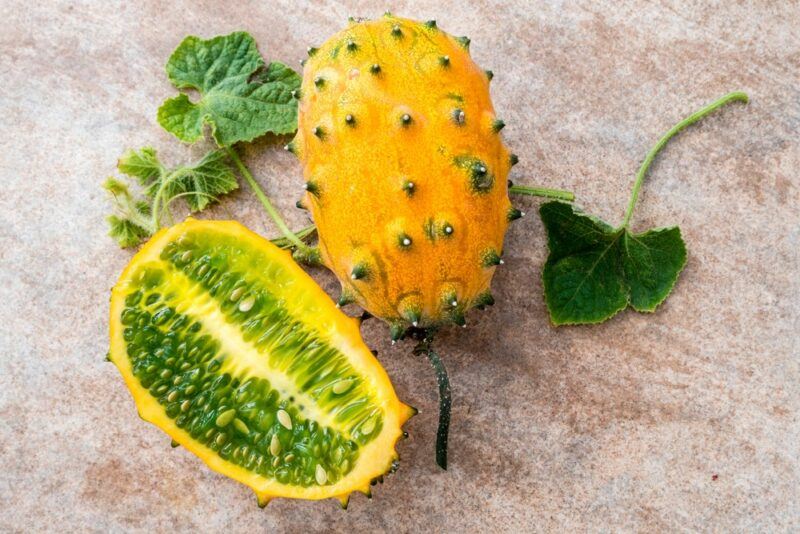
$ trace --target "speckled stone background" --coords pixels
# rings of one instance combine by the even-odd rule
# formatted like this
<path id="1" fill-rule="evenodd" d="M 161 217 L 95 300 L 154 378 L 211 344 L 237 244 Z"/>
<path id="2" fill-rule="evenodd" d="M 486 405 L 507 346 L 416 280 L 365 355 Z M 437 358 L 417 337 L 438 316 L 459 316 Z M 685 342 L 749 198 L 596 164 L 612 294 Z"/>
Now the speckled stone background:
<path id="1" fill-rule="evenodd" d="M 0 11 L 0 531 L 154 531 L 305 532 L 328 531 L 800 531 L 800 259 L 800 4 L 794 1 L 700 2 L 688 0 L 444 2 L 188 2 L 33 2 L 1 0 Z M 108 290 L 130 257 L 104 234 L 109 203 L 99 186 L 125 148 L 152 144 L 172 163 L 201 152 L 182 146 L 154 123 L 158 104 L 174 93 L 162 70 L 169 53 L 187 33 L 207 37 L 240 28 L 253 32 L 265 57 L 297 64 L 309 44 L 318 43 L 343 26 L 348 15 L 378 17 L 387 7 L 404 16 L 438 19 L 444 30 L 471 36 L 474 59 L 497 74 L 492 89 L 496 109 L 509 125 L 502 134 L 521 158 L 514 180 L 575 190 L 580 205 L 613 222 L 622 217 L 633 175 L 644 153 L 664 130 L 696 108 L 733 89 L 747 90 L 752 104 L 728 106 L 673 142 L 655 164 L 635 216 L 635 228 L 680 224 L 691 256 L 672 296 L 653 316 L 627 312 L 600 326 L 554 328 L 548 323 L 539 275 L 547 250 L 534 199 L 517 200 L 532 215 L 512 227 L 507 239 L 507 262 L 493 282 L 498 306 L 469 315 L 470 329 L 444 331 L 437 343 L 449 366 L 454 392 L 450 471 L 442 472 L 433 462 L 436 415 L 436 383 L 427 362 L 411 355 L 410 341 L 391 348 L 386 327 L 372 320 L 363 333 L 389 372 L 401 398 L 422 410 L 407 426 L 412 438 L 401 444 L 402 466 L 369 500 L 357 494 L 346 513 L 335 502 L 277 501 L 260 511 L 250 490 L 213 472 L 139 417 L 116 369 L 106 362 Z M 305 224 L 305 215 L 293 207 L 302 185 L 298 164 L 272 138 L 246 148 L 246 158 L 293 226 Z M 245 189 L 216 208 L 214 217 L 234 217 L 270 237 L 277 232 Z M 336 289 L 332 277 L 321 270 L 312 273 L 331 293 Z"/>

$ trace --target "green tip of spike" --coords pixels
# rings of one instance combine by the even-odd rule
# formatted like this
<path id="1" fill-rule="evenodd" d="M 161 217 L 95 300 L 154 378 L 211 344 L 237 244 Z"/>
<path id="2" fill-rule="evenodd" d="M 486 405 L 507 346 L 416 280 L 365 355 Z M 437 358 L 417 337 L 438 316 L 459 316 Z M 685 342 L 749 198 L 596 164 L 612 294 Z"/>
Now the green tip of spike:
<path id="1" fill-rule="evenodd" d="M 398 38 L 402 36 L 402 30 L 400 26 L 396 24 L 392 26 L 391 32 L 392 36 Z"/>
<path id="2" fill-rule="evenodd" d="M 472 192 L 478 194 L 484 194 L 489 192 L 492 188 L 494 184 L 494 175 L 489 170 L 485 162 L 477 158 L 470 156 L 459 156 L 454 159 L 455 164 L 467 171 L 469 179 L 469 186 Z"/>
<path id="3" fill-rule="evenodd" d="M 471 41 L 468 37 L 464 36 L 460 36 L 462 37 L 457 37 L 456 40 L 460 46 L 462 46 L 465 50 L 469 50 L 470 43 Z"/>
<path id="4" fill-rule="evenodd" d="M 383 15 L 384 17 L 389 18 L 393 17 L 393 14 L 388 10 L 386 10 Z"/>
<path id="5" fill-rule="evenodd" d="M 312 57 L 318 52 L 318 48 L 312 46 L 307 48 L 307 53 L 309 57 Z"/>
<path id="6" fill-rule="evenodd" d="M 485 73 L 487 77 L 488 81 L 492 81 L 494 74 L 492 70 L 485 70 Z"/>
<path id="7" fill-rule="evenodd" d="M 317 126 L 313 128 L 312 132 L 315 136 L 321 140 L 324 140 L 326 136 L 326 132 L 322 126 Z"/>
<path id="8" fill-rule="evenodd" d="M 483 254 L 482 259 L 482 263 L 483 267 L 487 268 L 503 264 L 504 263 L 501 257 L 496 250 L 492 249 L 487 249 Z"/>
<path id="9" fill-rule="evenodd" d="M 481 308 L 485 306 L 490 306 L 494 305 L 495 301 L 494 297 L 492 295 L 489 291 L 487 291 L 477 296 L 475 302 L 475 306 Z"/>
<path id="10" fill-rule="evenodd" d="M 441 297 L 442 305 L 445 309 L 450 310 L 457 307 L 459 303 L 458 304 L 458 299 L 456 293 L 450 290 L 444 292 Z"/>
<path id="11" fill-rule="evenodd" d="M 519 157 L 515 154 L 511 153 L 509 157 L 509 161 L 511 166 L 514 166 L 519 163 Z"/>
<path id="12" fill-rule="evenodd" d="M 353 267 L 351 274 L 351 280 L 362 280 L 367 278 L 369 273 L 367 265 L 364 263 L 360 263 Z"/>
<path id="13" fill-rule="evenodd" d="M 172 448 L 176 448 L 180 446 L 180 445 L 177 441 L 173 440 L 172 439 L 170 444 Z"/>
<path id="14" fill-rule="evenodd" d="M 304 67 L 306 63 L 306 60 L 305 59 L 301 59 L 299 62 L 299 64 L 302 66 L 300 67 Z"/>
<path id="15" fill-rule="evenodd" d="M 351 52 L 353 52 L 357 50 L 358 49 L 358 45 L 357 44 L 354 40 L 351 39 L 347 41 L 346 45 L 346 49 Z"/>
<path id="16" fill-rule="evenodd" d="M 326 82 L 324 78 L 320 76 L 316 76 L 313 81 L 316 87 L 320 89 L 324 87 Z"/>
<path id="17" fill-rule="evenodd" d="M 295 204 L 298 209 L 307 210 L 308 208 L 303 204 L 302 200 L 298 200 Z"/>
<path id="18" fill-rule="evenodd" d="M 355 126 L 356 121 L 355 120 L 354 116 L 351 114 L 347 114 L 345 117 L 345 123 L 349 126 Z"/>
<path id="19" fill-rule="evenodd" d="M 465 113 L 461 108 L 457 108 L 452 111 L 451 116 L 454 123 L 459 126 L 463 125 L 465 122 Z"/>
<path id="20" fill-rule="evenodd" d="M 295 89 L 291 91 L 291 95 L 294 99 L 299 100 L 301 100 L 302 96 L 302 93 L 300 89 Z"/>
<path id="21" fill-rule="evenodd" d="M 499 119 L 496 119 L 492 124 L 492 130 L 495 134 L 496 133 L 500 132 L 505 126 L 505 122 Z"/>
<path id="22" fill-rule="evenodd" d="M 296 155 L 297 151 L 296 146 L 294 141 L 290 141 L 290 142 L 285 145 L 284 144 L 284 149 L 289 152 Z"/>
<path id="23" fill-rule="evenodd" d="M 407 327 L 400 321 L 391 323 L 390 328 L 390 335 L 392 342 L 399 341 L 403 336 Z"/>
<path id="24" fill-rule="evenodd" d="M 420 310 L 416 308 L 410 308 L 404 311 L 403 316 L 414 328 L 420 325 L 422 315 Z"/>
<path id="25" fill-rule="evenodd" d="M 314 196 L 318 197 L 320 192 L 319 185 L 314 181 L 309 181 L 304 184 L 304 189 Z"/>
<path id="26" fill-rule="evenodd" d="M 412 122 L 412 118 L 410 114 L 406 113 L 401 116 L 400 121 L 401 121 L 401 125 L 405 127 L 409 126 Z"/>
<path id="27" fill-rule="evenodd" d="M 508 209 L 507 217 L 508 221 L 514 221 L 524 216 L 524 212 L 516 208 L 512 207 Z"/>
<path id="28" fill-rule="evenodd" d="M 370 67 L 370 73 L 374 75 L 378 75 L 381 71 L 381 67 L 380 65 L 376 63 L 377 64 L 372 64 Z"/>
<path id="29" fill-rule="evenodd" d="M 444 55 L 439 57 L 439 63 L 442 67 L 446 68 L 450 66 L 450 58 L 448 55 Z"/>
<path id="30" fill-rule="evenodd" d="M 350 292 L 346 290 L 342 290 L 342 292 L 337 302 L 337 307 L 342 307 L 355 302 L 355 298 Z"/>
<path id="31" fill-rule="evenodd" d="M 405 180 L 403 183 L 402 188 L 405 192 L 407 196 L 412 197 L 415 191 L 415 183 L 409 180 Z"/>
<path id="32" fill-rule="evenodd" d="M 411 247 L 412 243 L 411 237 L 404 233 L 401 233 L 397 238 L 397 243 L 398 247 L 402 250 L 407 250 Z"/>
<path id="33" fill-rule="evenodd" d="M 465 316 L 462 310 L 456 308 L 456 309 L 452 310 L 450 314 L 450 318 L 456 325 L 464 327 L 466 326 L 466 321 Z"/>
<path id="34" fill-rule="evenodd" d="M 429 20 L 424 23 L 427 28 L 431 29 L 435 29 L 437 28 L 437 24 L 436 20 Z"/>

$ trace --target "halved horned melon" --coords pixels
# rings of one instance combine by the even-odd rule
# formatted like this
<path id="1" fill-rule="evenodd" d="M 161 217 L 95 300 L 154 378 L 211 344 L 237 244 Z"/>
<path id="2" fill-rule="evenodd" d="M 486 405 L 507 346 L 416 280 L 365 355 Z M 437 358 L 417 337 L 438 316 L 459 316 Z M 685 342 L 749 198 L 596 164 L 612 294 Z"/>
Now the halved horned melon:
<path id="1" fill-rule="evenodd" d="M 338 498 L 345 506 L 352 491 L 370 492 L 370 482 L 396 467 L 395 443 L 403 434 L 401 426 L 415 411 L 398 400 L 386 373 L 360 337 L 358 321 L 344 315 L 316 283 L 282 250 L 235 222 L 189 220 L 156 234 L 132 260 L 111 292 L 110 359 L 117 365 L 133 396 L 141 417 L 163 429 L 173 440 L 201 458 L 211 468 L 253 488 L 262 506 L 274 497 L 313 499 Z"/>

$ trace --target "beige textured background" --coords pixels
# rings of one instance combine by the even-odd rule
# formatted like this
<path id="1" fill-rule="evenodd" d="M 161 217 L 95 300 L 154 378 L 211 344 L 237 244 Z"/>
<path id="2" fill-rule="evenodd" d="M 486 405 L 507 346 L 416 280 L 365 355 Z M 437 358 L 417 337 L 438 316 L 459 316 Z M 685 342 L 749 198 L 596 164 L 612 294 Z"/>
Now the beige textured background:
<path id="1" fill-rule="evenodd" d="M 789 531 L 800 529 L 800 272 L 800 148 L 800 5 L 797 1 L 699 2 L 689 0 L 544 2 L 396 2 L 389 6 L 372 2 L 88 2 L 0 0 L 0 531 L 432 531 L 614 530 Z M 499 305 L 469 317 L 471 328 L 443 332 L 437 344 L 450 369 L 454 392 L 450 471 L 442 473 L 432 462 L 436 412 L 435 380 L 427 362 L 410 355 L 410 342 L 389 347 L 387 327 L 372 321 L 364 326 L 365 339 L 378 350 L 401 398 L 423 410 L 408 426 L 412 438 L 401 444 L 402 466 L 369 500 L 358 494 L 344 513 L 335 502 L 276 501 L 261 511 L 248 489 L 210 471 L 183 449 L 170 450 L 168 437 L 140 420 L 115 368 L 105 362 L 108 291 L 130 256 L 104 235 L 108 202 L 99 186 L 124 148 L 152 144 L 171 162 L 193 153 L 158 128 L 154 119 L 158 104 L 174 92 L 162 72 L 168 55 L 185 34 L 213 35 L 241 28 L 253 32 L 265 57 L 297 64 L 305 49 L 343 27 L 348 15 L 378 17 L 387 6 L 400 15 L 438 19 L 442 28 L 472 37 L 475 60 L 496 73 L 492 90 L 497 111 L 508 123 L 503 136 L 523 160 L 511 176 L 519 183 L 536 183 L 575 190 L 582 206 L 613 222 L 621 218 L 637 164 L 658 135 L 687 113 L 733 89 L 747 90 L 753 99 L 749 106 L 733 105 L 683 134 L 656 162 L 634 219 L 637 229 L 679 223 L 691 256 L 672 298 L 653 316 L 627 312 L 600 326 L 555 329 L 548 324 L 539 275 L 547 251 L 534 200 L 518 200 L 532 215 L 514 226 L 508 236 L 506 262 L 493 283 Z M 305 223 L 304 214 L 293 207 L 302 181 L 297 163 L 270 141 L 247 148 L 247 159 L 294 227 Z M 276 232 L 246 190 L 221 204 L 213 215 L 236 218 L 270 236 Z M 312 274 L 330 291 L 336 286 L 326 272 Z"/>

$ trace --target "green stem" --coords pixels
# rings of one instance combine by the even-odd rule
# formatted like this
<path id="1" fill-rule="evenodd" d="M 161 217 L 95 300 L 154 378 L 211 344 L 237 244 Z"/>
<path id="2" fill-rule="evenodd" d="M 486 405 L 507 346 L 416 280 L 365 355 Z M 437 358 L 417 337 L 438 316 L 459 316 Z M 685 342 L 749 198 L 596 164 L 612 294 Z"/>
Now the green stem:
<path id="1" fill-rule="evenodd" d="M 535 196 L 569 201 L 573 201 L 575 197 L 573 193 L 568 191 L 545 188 L 514 185 L 509 188 L 509 193 L 531 196 Z"/>
<path id="2" fill-rule="evenodd" d="M 295 234 L 300 240 L 304 240 L 309 237 L 313 235 L 316 230 L 316 226 L 312 224 L 296 232 Z M 293 245 L 284 237 L 277 238 L 271 239 L 271 242 L 280 248 L 289 248 Z"/>
<path id="3" fill-rule="evenodd" d="M 441 359 L 432 347 L 432 334 L 429 330 L 425 335 L 424 339 L 418 343 L 413 352 L 416 354 L 424 353 L 427 357 L 436 374 L 439 393 L 439 419 L 438 423 L 435 455 L 437 464 L 443 469 L 447 470 L 447 451 L 450 420 L 451 404 L 451 395 L 449 379 L 445 366 Z"/>
<path id="4" fill-rule="evenodd" d="M 747 95 L 743 92 L 731 92 L 705 107 L 697 111 L 684 119 L 671 128 L 666 134 L 664 134 L 648 153 L 637 172 L 631 196 L 621 228 L 628 228 L 639 193 L 645 176 L 655 157 L 668 142 L 673 137 L 682 130 L 698 121 L 713 112 L 717 109 L 731 102 L 737 101 L 747 103 L 749 99 Z"/>
<path id="5" fill-rule="evenodd" d="M 161 210 L 159 205 L 167 186 L 178 177 L 182 175 L 183 168 L 180 168 L 167 175 L 167 177 L 161 180 L 161 182 L 153 198 L 153 203 L 151 209 L 151 223 L 153 228 L 153 232 L 157 231 L 160 228 Z M 162 166 L 162 176 L 165 171 Z"/>
<path id="6" fill-rule="evenodd" d="M 283 219 L 247 168 L 243 163 L 234 149 L 230 147 L 225 147 L 226 151 L 237 167 L 240 173 L 248 183 L 251 188 L 269 215 L 284 235 L 287 240 L 300 250 L 307 251 L 308 247 L 292 232 L 286 224 Z"/>

